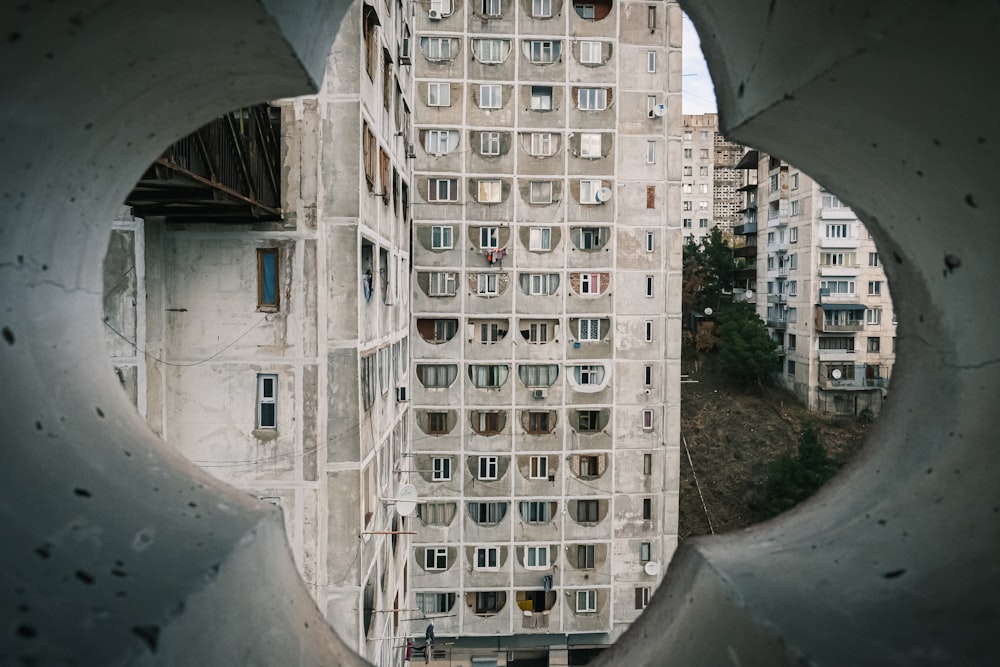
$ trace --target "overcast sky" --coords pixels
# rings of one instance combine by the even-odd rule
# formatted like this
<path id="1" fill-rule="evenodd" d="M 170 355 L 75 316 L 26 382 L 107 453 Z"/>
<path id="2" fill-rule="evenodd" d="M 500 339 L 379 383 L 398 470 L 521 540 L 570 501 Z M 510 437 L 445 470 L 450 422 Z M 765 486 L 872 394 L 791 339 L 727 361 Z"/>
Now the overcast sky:
<path id="1" fill-rule="evenodd" d="M 702 54 L 698 37 L 693 25 L 685 14 L 683 18 L 682 114 L 699 114 L 716 112 L 716 103 L 713 85 L 705 62 Z"/>

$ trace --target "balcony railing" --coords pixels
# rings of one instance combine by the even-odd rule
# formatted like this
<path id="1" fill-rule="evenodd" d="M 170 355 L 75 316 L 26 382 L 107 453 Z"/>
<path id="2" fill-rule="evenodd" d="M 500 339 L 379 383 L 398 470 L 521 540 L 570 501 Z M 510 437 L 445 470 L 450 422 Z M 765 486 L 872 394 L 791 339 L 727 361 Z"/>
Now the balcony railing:
<path id="1" fill-rule="evenodd" d="M 739 225 L 734 228 L 734 235 L 740 235 L 757 234 L 757 222 L 755 221 L 753 222 L 749 222 Z"/>
<path id="2" fill-rule="evenodd" d="M 774 329 L 781 330 L 786 330 L 788 322 L 784 319 L 772 319 L 770 318 L 766 320 L 767 326 Z"/>
<path id="3" fill-rule="evenodd" d="M 787 303 L 787 294 L 767 294 L 767 302 L 771 304 L 782 304 Z"/>
<path id="4" fill-rule="evenodd" d="M 524 611 L 522 615 L 522 628 L 530 629 L 547 628 L 549 627 L 549 622 L 550 610 L 540 612 Z"/>
<path id="5" fill-rule="evenodd" d="M 843 323 L 828 323 L 824 321 L 822 327 L 822 331 L 827 333 L 848 332 L 856 332 L 863 331 L 864 325 L 862 321 Z"/>

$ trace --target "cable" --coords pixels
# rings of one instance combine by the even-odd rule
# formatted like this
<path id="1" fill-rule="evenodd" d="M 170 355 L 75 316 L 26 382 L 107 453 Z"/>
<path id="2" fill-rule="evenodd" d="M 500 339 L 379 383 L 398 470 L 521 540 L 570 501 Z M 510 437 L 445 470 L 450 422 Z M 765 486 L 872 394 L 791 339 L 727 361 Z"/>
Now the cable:
<path id="1" fill-rule="evenodd" d="M 144 350 L 139 349 L 136 341 L 131 340 L 112 326 L 109 321 L 109 317 L 105 317 L 104 324 L 113 332 L 138 351 L 148 358 L 154 361 L 168 366 L 179 367 L 185 367 L 196 366 L 207 362 L 218 356 L 241 340 L 268 318 L 265 314 L 252 326 L 246 331 L 234 340 L 210 356 L 200 361 L 188 363 L 174 363 L 163 360 L 156 357 Z"/>
<path id="2" fill-rule="evenodd" d="M 681 436 L 684 447 L 691 469 L 693 478 L 706 515 L 711 534 L 715 534 L 707 507 L 700 485 L 698 481 L 688 447 L 686 442 L 686 438 L 683 435 Z"/>

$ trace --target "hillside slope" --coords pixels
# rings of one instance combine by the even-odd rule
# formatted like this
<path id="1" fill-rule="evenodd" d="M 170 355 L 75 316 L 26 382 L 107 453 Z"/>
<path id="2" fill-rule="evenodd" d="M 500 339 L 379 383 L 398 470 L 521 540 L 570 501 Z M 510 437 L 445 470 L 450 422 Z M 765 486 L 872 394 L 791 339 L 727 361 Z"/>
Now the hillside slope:
<path id="1" fill-rule="evenodd" d="M 693 373 L 687 362 L 683 369 L 691 382 L 682 383 L 682 441 L 681 445 L 679 531 L 679 539 L 710 533 L 709 522 L 695 483 L 696 474 L 714 531 L 720 533 L 742 528 L 769 518 L 765 494 L 768 464 L 784 452 L 797 452 L 799 434 L 807 423 L 816 428 L 829 455 L 840 462 L 846 461 L 861 445 L 866 429 L 859 419 L 848 417 L 833 417 L 809 412 L 786 390 L 766 388 L 758 393 L 748 393 L 732 385 L 726 377 L 713 370 L 712 360 L 707 360 L 699 373 Z"/>

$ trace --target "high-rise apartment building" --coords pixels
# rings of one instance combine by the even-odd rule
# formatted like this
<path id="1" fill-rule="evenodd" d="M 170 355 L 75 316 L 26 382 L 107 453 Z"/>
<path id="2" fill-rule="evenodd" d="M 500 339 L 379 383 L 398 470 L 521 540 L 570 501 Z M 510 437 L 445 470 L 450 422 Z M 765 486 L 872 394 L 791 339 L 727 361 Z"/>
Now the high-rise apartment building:
<path id="1" fill-rule="evenodd" d="M 727 140 L 719 131 L 718 114 L 701 114 L 697 115 L 683 115 L 682 138 L 682 225 L 684 238 L 692 237 L 700 241 L 713 227 L 719 227 L 725 236 L 731 236 L 733 227 L 740 220 L 738 212 L 741 207 L 741 198 L 737 192 L 740 177 L 736 165 L 743 153 L 744 146 Z"/>
<path id="2" fill-rule="evenodd" d="M 753 150 L 747 152 L 739 165 L 744 172 L 744 222 L 737 227 L 736 257 L 745 257 L 747 264 L 737 275 L 737 292 L 750 289 L 759 312 L 782 351 L 781 380 L 811 409 L 838 414 L 879 413 L 895 358 L 895 315 L 879 253 L 869 232 L 851 209 L 800 170 L 772 156 Z M 755 270 L 755 281 L 748 275 Z"/>
<path id="3" fill-rule="evenodd" d="M 108 342 L 119 377 L 154 431 L 206 471 L 280 508 L 297 566 L 316 601 L 345 642 L 376 666 L 401 665 L 407 589 L 408 519 L 395 511 L 409 437 L 408 402 L 410 180 L 407 154 L 412 96 L 408 58 L 410 4 L 354 1 L 340 26 L 321 91 L 315 95 L 234 111 L 171 146 L 141 180 L 127 202 L 133 209 L 117 223 L 104 267 Z"/>
<path id="4" fill-rule="evenodd" d="M 675 2 L 433 1 L 416 7 L 413 60 L 416 77 L 413 206 L 412 473 L 420 495 L 411 573 L 416 607 L 457 650 L 481 643 L 492 656 L 500 649 L 550 651 L 551 664 L 566 664 L 569 648 L 607 646 L 643 611 L 676 545 L 679 384 L 680 220 L 671 216 L 670 202 L 679 194 L 680 106 L 680 12 Z"/>

